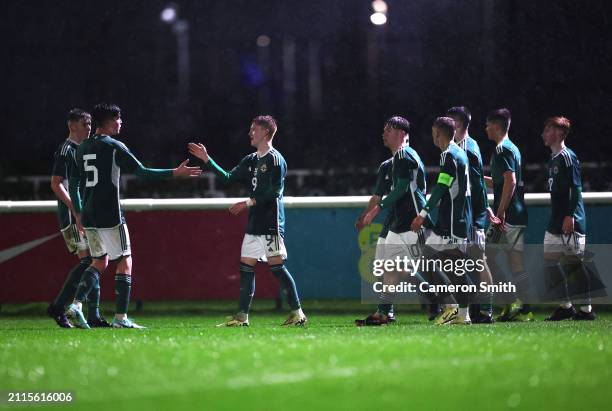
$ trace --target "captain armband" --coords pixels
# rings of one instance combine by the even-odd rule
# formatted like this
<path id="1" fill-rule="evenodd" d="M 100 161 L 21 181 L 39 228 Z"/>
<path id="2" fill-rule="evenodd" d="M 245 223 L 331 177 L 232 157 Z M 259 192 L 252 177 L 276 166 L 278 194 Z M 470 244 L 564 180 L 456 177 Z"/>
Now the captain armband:
<path id="1" fill-rule="evenodd" d="M 448 174 L 444 173 L 440 173 L 438 177 L 437 183 L 442 184 L 448 187 L 450 187 L 453 181 L 453 177 Z"/>

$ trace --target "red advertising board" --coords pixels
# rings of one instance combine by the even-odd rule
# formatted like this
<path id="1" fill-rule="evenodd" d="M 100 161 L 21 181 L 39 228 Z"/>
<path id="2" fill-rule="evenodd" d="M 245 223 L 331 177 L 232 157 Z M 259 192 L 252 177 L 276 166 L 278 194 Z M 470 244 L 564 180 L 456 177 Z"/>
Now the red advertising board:
<path id="1" fill-rule="evenodd" d="M 127 212 L 126 217 L 132 246 L 133 266 L 132 298 L 148 301 L 157 300 L 185 300 L 237 298 L 239 287 L 239 259 L 246 218 L 233 216 L 224 210 L 162 211 Z M 78 262 L 77 257 L 70 255 L 58 230 L 57 220 L 54 213 L 0 213 L 0 225 L 2 232 L 0 239 L 0 303 L 51 301 L 59 290 L 69 270 Z M 257 274 L 257 296 L 269 298 L 278 295 L 278 285 L 266 266 L 258 263 Z M 111 263 L 101 278 L 102 300 L 114 300 L 114 264 Z"/>

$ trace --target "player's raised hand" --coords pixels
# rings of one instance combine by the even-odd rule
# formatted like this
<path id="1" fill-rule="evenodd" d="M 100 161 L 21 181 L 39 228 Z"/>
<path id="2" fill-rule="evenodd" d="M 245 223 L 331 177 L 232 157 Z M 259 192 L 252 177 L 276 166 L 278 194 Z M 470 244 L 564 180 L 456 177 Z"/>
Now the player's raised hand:
<path id="1" fill-rule="evenodd" d="M 205 162 L 209 162 L 209 157 L 206 149 L 204 145 L 200 143 L 188 143 L 188 150 L 190 154 L 200 159 Z"/>
<path id="2" fill-rule="evenodd" d="M 191 167 L 187 166 L 189 160 L 184 160 L 177 168 L 173 169 L 173 177 L 196 177 L 202 175 L 202 170 L 198 167 Z"/>
<path id="3" fill-rule="evenodd" d="M 233 205 L 229 208 L 229 212 L 234 215 L 237 215 L 244 211 L 248 208 L 247 203 L 246 201 L 242 201 Z"/>

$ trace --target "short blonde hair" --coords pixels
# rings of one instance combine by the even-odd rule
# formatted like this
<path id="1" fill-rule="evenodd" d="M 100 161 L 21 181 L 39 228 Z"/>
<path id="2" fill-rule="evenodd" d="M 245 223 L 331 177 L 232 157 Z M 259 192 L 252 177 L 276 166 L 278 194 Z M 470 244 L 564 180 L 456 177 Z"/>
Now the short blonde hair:
<path id="1" fill-rule="evenodd" d="M 564 132 L 564 133 L 566 137 L 569 133 L 571 129 L 571 123 L 569 119 L 565 117 L 560 116 L 556 116 L 554 117 L 550 117 L 544 122 L 545 127 L 550 126 L 560 129 Z"/>
<path id="2" fill-rule="evenodd" d="M 262 115 L 255 117 L 252 121 L 252 123 L 260 126 L 266 129 L 269 133 L 271 138 L 273 138 L 277 130 L 277 126 L 276 121 L 271 115 Z"/>

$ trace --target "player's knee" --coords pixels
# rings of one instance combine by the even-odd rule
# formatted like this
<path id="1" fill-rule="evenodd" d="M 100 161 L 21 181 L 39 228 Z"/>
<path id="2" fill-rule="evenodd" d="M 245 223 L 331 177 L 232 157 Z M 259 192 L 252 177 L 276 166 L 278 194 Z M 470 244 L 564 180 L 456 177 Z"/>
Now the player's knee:
<path id="1" fill-rule="evenodd" d="M 287 276 L 287 271 L 285 267 L 284 262 L 279 263 L 281 264 L 275 264 L 269 263 L 269 268 L 272 273 L 276 278 L 280 280 Z"/>
<path id="2" fill-rule="evenodd" d="M 123 256 L 117 265 L 117 272 L 128 275 L 131 275 L 132 267 L 132 260 L 131 256 Z"/>
<path id="3" fill-rule="evenodd" d="M 107 268 L 108 264 L 108 257 L 106 256 L 102 256 L 104 257 L 96 258 L 97 257 L 92 258 L 92 261 L 90 265 L 97 269 L 100 272 L 102 272 Z"/>

